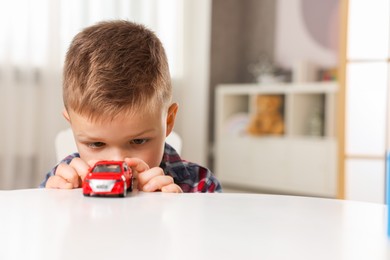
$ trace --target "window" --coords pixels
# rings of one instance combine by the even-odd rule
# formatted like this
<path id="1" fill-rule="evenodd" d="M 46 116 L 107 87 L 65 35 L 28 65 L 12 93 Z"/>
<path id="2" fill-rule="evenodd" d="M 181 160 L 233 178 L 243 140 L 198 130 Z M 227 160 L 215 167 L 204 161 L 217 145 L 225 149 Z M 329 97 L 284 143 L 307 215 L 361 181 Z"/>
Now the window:
<path id="1" fill-rule="evenodd" d="M 43 67 L 49 63 L 63 64 L 65 53 L 73 37 L 83 28 L 102 20 L 123 19 L 141 23 L 147 26 L 155 32 L 164 44 L 170 66 L 172 77 L 180 77 L 182 64 L 182 22 L 183 5 L 182 0 L 85 0 L 16 0 L 12 1 L 0 1 L 0 35 L 0 62 L 7 61 L 19 66 L 31 65 Z"/>

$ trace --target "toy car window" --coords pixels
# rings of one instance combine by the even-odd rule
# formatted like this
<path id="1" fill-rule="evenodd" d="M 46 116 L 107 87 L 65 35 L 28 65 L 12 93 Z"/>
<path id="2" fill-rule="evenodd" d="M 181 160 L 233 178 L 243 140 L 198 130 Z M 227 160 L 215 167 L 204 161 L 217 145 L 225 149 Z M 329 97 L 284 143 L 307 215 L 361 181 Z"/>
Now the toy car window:
<path id="1" fill-rule="evenodd" d="M 119 165 L 96 165 L 92 171 L 92 172 L 97 173 L 107 172 L 120 173 L 121 171 L 121 169 Z"/>

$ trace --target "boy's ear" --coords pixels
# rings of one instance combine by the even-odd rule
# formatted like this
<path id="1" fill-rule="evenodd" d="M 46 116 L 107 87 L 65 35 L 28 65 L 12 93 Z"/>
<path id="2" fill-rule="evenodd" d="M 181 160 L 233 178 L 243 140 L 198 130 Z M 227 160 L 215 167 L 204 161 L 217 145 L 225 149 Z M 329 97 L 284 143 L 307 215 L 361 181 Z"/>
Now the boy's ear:
<path id="1" fill-rule="evenodd" d="M 178 105 L 177 103 L 172 103 L 168 109 L 167 120 L 166 136 L 167 136 L 172 132 L 174 125 L 176 117 L 176 116 L 178 109 Z"/>
<path id="2" fill-rule="evenodd" d="M 64 108 L 62 112 L 63 117 L 70 123 L 70 118 L 68 113 L 66 109 Z"/>

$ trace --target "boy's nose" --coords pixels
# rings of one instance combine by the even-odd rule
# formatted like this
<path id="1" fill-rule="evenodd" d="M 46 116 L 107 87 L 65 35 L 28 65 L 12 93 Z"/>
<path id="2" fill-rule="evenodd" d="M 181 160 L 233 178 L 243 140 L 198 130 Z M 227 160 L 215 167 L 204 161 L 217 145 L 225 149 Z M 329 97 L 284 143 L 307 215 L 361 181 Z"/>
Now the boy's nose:
<path id="1" fill-rule="evenodd" d="M 113 149 L 113 151 L 111 151 L 110 156 L 110 160 L 121 161 L 122 161 L 127 157 L 129 157 L 126 152 L 127 151 L 125 151 L 121 149 Z"/>

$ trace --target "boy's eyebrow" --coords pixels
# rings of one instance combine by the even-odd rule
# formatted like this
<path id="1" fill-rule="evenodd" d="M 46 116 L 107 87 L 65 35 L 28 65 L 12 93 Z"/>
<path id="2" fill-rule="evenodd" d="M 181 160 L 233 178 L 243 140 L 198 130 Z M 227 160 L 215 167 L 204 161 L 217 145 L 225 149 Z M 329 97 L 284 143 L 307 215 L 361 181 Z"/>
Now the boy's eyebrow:
<path id="1" fill-rule="evenodd" d="M 127 136 L 128 139 L 134 138 L 150 133 L 155 131 L 157 129 L 151 128 L 149 129 L 147 129 L 136 134 L 135 135 Z"/>
<path id="2" fill-rule="evenodd" d="M 82 139 L 99 140 L 104 140 L 105 138 L 97 136 L 89 136 L 88 134 L 80 133 L 81 134 L 76 134 L 74 135 L 78 137 L 76 138 Z M 138 137 L 143 135 L 154 131 L 156 129 L 150 128 L 152 129 L 147 129 L 141 132 L 134 135 L 131 135 L 125 137 L 128 139 L 130 139 Z"/>

